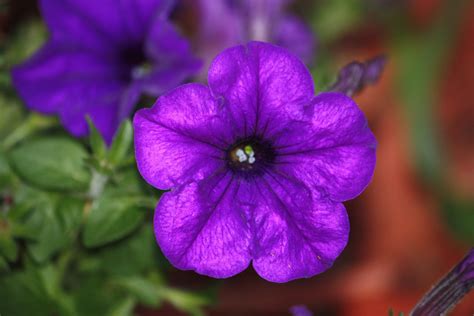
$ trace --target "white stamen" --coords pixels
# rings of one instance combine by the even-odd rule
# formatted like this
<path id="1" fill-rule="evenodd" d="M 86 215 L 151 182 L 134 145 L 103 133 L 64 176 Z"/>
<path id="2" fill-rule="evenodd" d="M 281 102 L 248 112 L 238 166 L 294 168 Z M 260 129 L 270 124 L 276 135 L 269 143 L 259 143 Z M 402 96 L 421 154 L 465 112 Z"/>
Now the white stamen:
<path id="1" fill-rule="evenodd" d="M 239 162 L 243 162 L 247 160 L 248 157 L 247 156 L 245 153 L 242 149 L 238 149 L 236 152 L 237 157 L 239 158 Z"/>
<path id="2" fill-rule="evenodd" d="M 253 155 L 249 157 L 248 162 L 251 164 L 253 164 L 256 160 L 254 156 Z"/>

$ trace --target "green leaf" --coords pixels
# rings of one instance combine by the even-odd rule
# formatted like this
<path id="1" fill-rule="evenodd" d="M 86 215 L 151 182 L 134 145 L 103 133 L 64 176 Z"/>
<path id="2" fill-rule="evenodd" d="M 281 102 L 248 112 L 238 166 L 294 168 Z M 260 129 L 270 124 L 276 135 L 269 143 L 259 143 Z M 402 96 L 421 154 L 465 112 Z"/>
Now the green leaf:
<path id="1" fill-rule="evenodd" d="M 50 199 L 44 201 L 37 206 L 31 214 L 31 215 L 25 223 L 29 229 L 35 231 L 37 236 L 36 240 L 28 243 L 28 249 L 34 259 L 38 262 L 43 262 L 68 245 L 71 239 L 64 227 L 61 221 L 61 218 L 58 213 L 61 212 L 57 208 L 57 202 Z"/>
<path id="2" fill-rule="evenodd" d="M 161 304 L 160 289 L 162 287 L 142 277 L 136 276 L 131 276 L 133 277 L 119 278 L 114 280 L 114 284 L 118 285 L 126 290 L 132 295 L 141 303 L 148 306 L 153 307 L 157 307 Z"/>
<path id="3" fill-rule="evenodd" d="M 0 276 L 2 272 L 6 272 L 9 271 L 9 266 L 6 260 L 1 256 L 0 257 Z"/>
<path id="4" fill-rule="evenodd" d="M 114 277 L 120 277 L 131 276 L 144 273 L 148 270 L 152 270 L 156 271 L 158 267 L 166 267 L 168 264 L 156 245 L 154 234 L 152 229 L 152 225 L 143 225 L 138 232 L 132 235 L 119 243 L 115 243 L 101 249 L 99 253 L 94 256 L 94 259 L 100 260 L 100 269 L 105 274 Z"/>
<path id="5" fill-rule="evenodd" d="M 47 287 L 44 283 L 44 279 L 41 274 L 41 271 L 34 267 L 30 267 L 25 271 L 17 272 L 0 277 L 0 310 L 3 315 L 27 316 L 34 315 L 43 316 L 58 315 L 62 314 L 57 305 L 49 296 Z"/>
<path id="6" fill-rule="evenodd" d="M 161 289 L 162 296 L 177 308 L 181 310 L 197 316 L 199 315 L 203 315 L 205 314 L 201 311 L 201 307 L 210 304 L 210 299 L 199 293 L 193 293 L 171 288 Z"/>
<path id="7" fill-rule="evenodd" d="M 3 148 L 8 150 L 18 143 L 29 137 L 29 136 L 37 134 L 39 131 L 47 129 L 53 126 L 57 125 L 57 121 L 56 117 L 49 116 L 45 116 L 32 112 L 17 126 L 15 126 L 15 129 L 9 133 L 7 137 L 3 141 Z"/>
<path id="8" fill-rule="evenodd" d="M 122 302 L 125 298 L 123 294 L 110 288 L 112 287 L 107 286 L 107 280 L 102 275 L 95 274 L 91 275 L 86 275 L 82 276 L 73 283 L 81 285 L 76 287 L 72 290 L 72 294 L 77 315 L 98 316 L 110 315 L 121 301 Z"/>
<path id="9" fill-rule="evenodd" d="M 42 215 L 40 212 L 35 212 L 32 218 L 37 226 L 38 232 L 38 237 L 36 241 L 29 243 L 28 249 L 35 260 L 39 262 L 43 262 L 65 246 L 64 236 L 59 219 L 54 215 L 54 210 L 47 208 Z"/>
<path id="10" fill-rule="evenodd" d="M 122 300 L 118 303 L 116 305 L 111 311 L 108 316 L 132 316 L 135 305 L 136 304 L 135 299 L 134 299 L 130 297 L 123 300 Z"/>
<path id="11" fill-rule="evenodd" d="M 48 203 L 49 200 L 47 196 L 44 192 L 34 188 L 22 184 L 15 192 L 15 199 L 14 204 L 9 211 L 7 215 L 8 219 L 14 222 L 22 222 L 22 224 L 31 211 L 43 203 Z"/>
<path id="12" fill-rule="evenodd" d="M 6 46 L 5 57 L 5 64 L 8 66 L 12 66 L 21 62 L 37 50 L 46 38 L 47 34 L 46 29 L 40 19 L 36 19 L 34 20 L 29 20 L 25 23 L 20 24 L 13 35 L 9 40 Z"/>
<path id="13" fill-rule="evenodd" d="M 158 191 L 143 180 L 135 167 L 131 168 L 123 168 L 118 172 L 114 173 L 110 181 L 112 185 L 108 188 L 113 188 L 114 193 L 118 195 L 137 196 L 137 204 L 146 209 L 150 210 L 155 209 L 157 201 L 158 201 L 164 191 Z"/>
<path id="14" fill-rule="evenodd" d="M 118 166 L 126 157 L 129 150 L 131 146 L 133 135 L 133 131 L 131 123 L 129 120 L 125 120 L 121 125 L 115 136 L 112 144 L 109 151 L 108 155 L 108 159 L 109 163 L 113 166 Z"/>
<path id="15" fill-rule="evenodd" d="M 0 254 L 4 256 L 8 261 L 12 262 L 16 260 L 18 255 L 18 247 L 15 241 L 12 237 L 9 231 L 5 231 L 0 229 Z"/>
<path id="16" fill-rule="evenodd" d="M 87 155 L 86 151 L 77 143 L 72 140 L 64 138 L 43 138 L 28 142 L 13 150 L 10 154 L 9 160 L 12 167 L 19 176 L 27 182 L 42 189 L 62 191 L 82 191 L 88 188 L 90 177 L 89 172 L 85 169 L 84 160 Z"/>
<path id="17" fill-rule="evenodd" d="M 87 120 L 89 127 L 90 134 L 89 139 L 92 150 L 92 151 L 96 157 L 99 161 L 105 159 L 106 155 L 107 148 L 105 142 L 102 137 L 100 133 L 95 126 L 90 118 L 91 117 L 87 117 Z"/>
<path id="18" fill-rule="evenodd" d="M 132 232 L 144 220 L 144 213 L 136 204 L 137 198 L 120 195 L 108 194 L 103 194 L 94 202 L 84 228 L 83 240 L 85 247 L 98 247 L 123 237 Z"/>
<path id="19" fill-rule="evenodd" d="M 83 213 L 85 206 L 85 202 L 81 199 L 70 197 L 62 197 L 58 203 L 56 212 L 58 217 L 61 224 L 62 230 L 65 235 L 71 243 L 76 237 L 79 232 L 80 226 L 82 222 L 83 217 Z"/>
<path id="20" fill-rule="evenodd" d="M 12 222 L 10 223 L 11 227 L 11 233 L 13 237 L 17 238 L 33 240 L 36 240 L 37 236 L 35 230 L 32 229 L 26 225 L 20 223 Z"/>
<path id="21" fill-rule="evenodd" d="M 1 150 L 0 153 L 0 190 L 3 191 L 3 190 L 10 191 L 16 178 L 12 172 L 8 163 L 8 161 L 5 155 Z"/>
<path id="22" fill-rule="evenodd" d="M 1 93 L 0 96 L 0 110 L 2 114 L 0 117 L 0 141 L 4 142 L 3 141 L 11 132 L 13 130 L 18 126 L 19 126 L 22 119 L 22 106 L 19 100 L 13 98 Z"/>

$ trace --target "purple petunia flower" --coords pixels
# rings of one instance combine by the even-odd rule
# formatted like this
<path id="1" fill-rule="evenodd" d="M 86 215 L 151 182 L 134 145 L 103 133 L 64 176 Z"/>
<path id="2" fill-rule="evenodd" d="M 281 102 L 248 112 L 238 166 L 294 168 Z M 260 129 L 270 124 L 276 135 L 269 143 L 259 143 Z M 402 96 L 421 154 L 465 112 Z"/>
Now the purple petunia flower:
<path id="1" fill-rule="evenodd" d="M 166 0 L 126 0 L 118 2 L 114 0 L 40 0 L 40 7 L 42 14 L 51 33 L 50 39 L 31 59 L 13 70 L 13 84 L 29 108 L 45 114 L 58 114 L 65 128 L 75 136 L 87 135 L 88 129 L 85 118 L 88 114 L 109 143 L 122 119 L 130 114 L 142 93 L 155 96 L 178 85 L 187 77 L 199 70 L 200 64 L 191 54 L 188 44 L 176 31 L 166 18 L 174 1 Z"/>
<path id="2" fill-rule="evenodd" d="M 199 0 L 195 3 L 200 15 L 200 28 L 198 44 L 202 55 L 208 60 L 212 60 L 217 53 L 228 47 L 254 40 L 270 42 L 286 48 L 307 63 L 313 61 L 316 50 L 316 39 L 309 26 L 296 16 L 286 13 L 285 9 L 292 0 Z"/>
<path id="3" fill-rule="evenodd" d="M 283 48 L 260 42 L 251 42 L 247 45 L 229 48 L 216 57 L 209 70 L 208 85 L 194 84 L 183 85 L 160 97 L 152 108 L 138 111 L 134 119 L 136 157 L 139 170 L 144 178 L 157 189 L 172 190 L 163 195 L 156 209 L 154 223 L 156 238 L 164 254 L 175 267 L 218 278 L 230 277 L 246 269 L 251 261 L 259 276 L 271 281 L 284 282 L 294 279 L 313 276 L 328 269 L 344 248 L 348 240 L 349 224 L 345 208 L 341 202 L 356 197 L 368 184 L 374 171 L 376 142 L 363 114 L 350 98 L 340 93 L 321 93 L 315 97 L 312 77 L 302 62 Z"/>

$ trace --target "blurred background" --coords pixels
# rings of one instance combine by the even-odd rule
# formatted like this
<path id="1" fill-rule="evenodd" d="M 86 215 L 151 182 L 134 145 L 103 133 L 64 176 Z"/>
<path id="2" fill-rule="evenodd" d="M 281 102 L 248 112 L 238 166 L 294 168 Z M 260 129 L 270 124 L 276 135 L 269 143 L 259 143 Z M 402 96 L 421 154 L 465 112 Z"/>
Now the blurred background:
<path id="1" fill-rule="evenodd" d="M 301 0 L 293 2 L 289 9 L 310 24 L 318 40 L 318 47 L 312 70 L 318 87 L 323 88 L 334 81 L 340 67 L 354 60 L 363 61 L 382 53 L 389 58 L 379 82 L 361 91 L 355 99 L 366 115 L 378 141 L 377 164 L 373 181 L 362 195 L 346 204 L 351 223 L 351 233 L 348 246 L 331 270 L 310 279 L 293 281 L 285 284 L 273 284 L 262 279 L 251 269 L 227 280 L 214 280 L 189 272 L 179 271 L 163 264 L 167 282 L 175 288 L 196 292 L 210 293 L 210 303 L 203 308 L 206 315 L 289 315 L 290 306 L 305 305 L 316 315 L 387 315 L 389 310 L 408 312 L 429 288 L 463 257 L 474 241 L 474 1 L 440 0 Z M 35 1 L 25 0 L 2 1 L 0 5 L 0 38 L 2 65 L 1 84 L 5 86 L 10 65 L 4 63 L 12 54 L 19 63 L 41 44 L 46 34 Z M 174 10 L 173 19 L 191 39 L 198 19 L 192 7 L 182 3 Z M 187 315 L 171 304 L 166 303 L 157 310 L 141 305 L 134 312 L 139 315 Z M 470 293 L 451 315 L 474 315 L 474 295 Z M 3 110 L 0 106 L 0 130 L 7 129 L 5 118 L 15 114 L 17 110 Z M 2 92 L 0 103 L 11 102 L 11 96 Z"/>

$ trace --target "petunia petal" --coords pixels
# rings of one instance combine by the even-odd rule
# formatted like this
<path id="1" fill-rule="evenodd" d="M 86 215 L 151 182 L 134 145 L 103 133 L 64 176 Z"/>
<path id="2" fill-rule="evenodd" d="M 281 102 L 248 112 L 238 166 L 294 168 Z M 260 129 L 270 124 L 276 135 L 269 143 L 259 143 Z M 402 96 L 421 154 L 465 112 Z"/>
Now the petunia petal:
<path id="1" fill-rule="evenodd" d="M 121 99 L 118 114 L 119 120 L 126 118 L 132 113 L 137 104 L 142 94 L 150 96 L 157 96 L 176 87 L 187 78 L 201 67 L 201 62 L 191 59 L 184 59 L 164 64 L 159 64 L 151 70 L 151 72 L 138 77 L 131 81 Z"/>
<path id="2" fill-rule="evenodd" d="M 171 10 L 175 4 L 177 0 L 125 0 L 117 1 L 115 0 L 115 4 L 118 8 L 118 14 L 120 14 L 125 25 L 131 41 L 132 40 L 142 42 L 147 34 L 155 24 L 157 19 L 163 19 L 167 18 Z"/>
<path id="3" fill-rule="evenodd" d="M 77 103 L 70 103 L 70 107 L 64 107 L 59 110 L 60 121 L 72 135 L 78 137 L 85 136 L 88 132 L 88 125 L 86 119 L 88 116 L 97 128 L 107 144 L 111 144 L 114 136 L 118 128 L 121 121 L 117 116 L 117 109 L 116 105 L 119 101 L 117 98 L 100 104 L 88 102 L 89 97 L 83 99 L 83 102 Z M 99 98 L 90 97 L 91 102 Z"/>
<path id="4" fill-rule="evenodd" d="M 301 20 L 294 16 L 290 15 L 284 17 L 277 25 L 275 32 L 275 42 L 276 44 L 287 48 L 306 63 L 309 64 L 314 61 L 317 47 L 316 37 L 308 26 Z"/>
<path id="5" fill-rule="evenodd" d="M 88 1 L 78 0 L 40 0 L 41 11 L 54 39 L 81 47 L 86 47 L 100 54 L 109 53 L 113 54 L 117 47 L 129 46 L 131 42 L 143 41 L 148 28 L 157 14 L 168 14 L 171 0 L 124 0 L 120 1 L 114 0 Z"/>
<path id="6" fill-rule="evenodd" d="M 224 278 L 232 276 L 246 269 L 251 259 L 249 251 L 250 235 L 247 221 L 243 215 L 244 211 L 235 200 L 239 195 L 239 182 L 228 172 L 216 174 L 198 183 L 194 182 L 164 194 L 155 211 L 154 227 L 157 241 L 162 251 L 169 261 L 176 267 L 183 270 L 193 270 L 201 274 L 217 278 Z"/>
<path id="7" fill-rule="evenodd" d="M 166 65 L 159 65 L 148 75 L 142 78 L 143 91 L 149 95 L 159 95 L 177 86 L 199 70 L 201 67 L 201 62 L 192 58 L 184 59 L 172 62 L 171 62 Z"/>
<path id="8" fill-rule="evenodd" d="M 319 193 L 306 187 L 302 182 L 280 174 L 267 174 L 256 182 L 257 190 L 261 200 L 253 212 L 253 239 L 255 244 L 253 254 L 253 265 L 258 274 L 269 281 L 278 282 L 286 282 L 294 279 L 311 277 L 328 269 L 346 246 L 348 240 L 349 226 L 347 214 L 343 205 L 323 198 Z"/>
<path id="9" fill-rule="evenodd" d="M 229 143 L 224 141 L 226 130 L 219 105 L 212 97 L 209 90 L 206 86 L 198 84 L 188 84 L 179 87 L 159 98 L 153 108 L 138 111 L 134 119 L 136 161 L 141 174 L 152 185 L 160 189 L 168 189 L 195 179 L 202 179 L 225 165 L 224 158 L 224 152 Z"/>
<path id="10" fill-rule="evenodd" d="M 148 31 L 144 49 L 148 57 L 157 63 L 167 63 L 186 60 L 187 59 L 197 62 L 198 60 L 193 57 L 190 44 L 186 38 L 178 32 L 175 26 L 165 18 L 161 17 L 154 19 L 153 24 Z"/>
<path id="11" fill-rule="evenodd" d="M 173 25 L 165 19 L 161 18 L 155 19 L 152 27 L 149 32 L 145 45 L 145 50 L 147 55 L 153 62 L 154 66 L 150 73 L 142 78 L 144 92 L 153 95 L 158 95 L 175 87 L 186 79 L 195 74 L 202 68 L 202 62 L 193 55 L 190 45 L 186 38 L 179 34 Z"/>
<path id="12" fill-rule="evenodd" d="M 59 41 L 88 48 L 99 53 L 109 53 L 116 49 L 122 41 L 119 37 L 125 33 L 125 29 L 124 25 L 121 21 L 121 16 L 115 12 L 118 8 L 115 0 L 93 1 L 69 0 L 40 0 L 40 7 L 42 15 L 51 33 L 52 38 Z"/>
<path id="13" fill-rule="evenodd" d="M 232 46 L 244 41 L 245 35 L 243 19 L 239 16 L 239 12 L 231 6 L 238 3 L 232 2 L 209 0 L 192 0 L 188 3 L 198 12 L 200 21 L 198 35 L 198 47 L 199 55 L 204 58 L 206 71 L 210 63 L 215 56 L 224 49 Z"/>
<path id="14" fill-rule="evenodd" d="M 288 173 L 317 189 L 325 191 L 334 201 L 343 201 L 354 198 L 361 193 L 370 182 L 375 168 L 376 154 L 376 140 L 369 128 L 364 114 L 350 98 L 340 93 L 322 93 L 315 97 L 312 103 L 313 107 L 312 119 L 309 123 L 297 122 L 276 138 L 275 148 L 278 150 L 276 163 L 283 172 Z"/>
<path id="15" fill-rule="evenodd" d="M 264 134 L 291 118 L 299 118 L 302 114 L 303 107 L 309 102 L 314 93 L 313 81 L 308 70 L 301 61 L 284 49 L 270 44 L 258 42 L 251 42 L 244 46 L 237 46 L 226 50 L 216 57 L 210 67 L 208 79 L 210 88 L 214 95 L 223 98 L 226 108 L 232 115 L 236 128 L 242 131 L 242 137 L 258 134 Z"/>
<path id="16" fill-rule="evenodd" d="M 106 127 L 112 124 L 118 125 L 117 118 L 117 105 L 125 87 L 125 82 L 121 80 L 123 74 L 121 68 L 114 64 L 109 63 L 101 57 L 91 54 L 87 51 L 76 49 L 64 44 L 60 44 L 54 41 L 49 41 L 31 58 L 23 64 L 14 68 L 12 72 L 13 84 L 18 92 L 29 108 L 47 114 L 60 114 L 66 128 L 74 135 L 81 136 L 87 133 L 86 115 L 90 115 L 95 122 L 101 116 L 94 113 L 107 112 L 107 126 L 100 127 L 103 131 L 103 135 L 109 137 L 113 128 Z"/>

